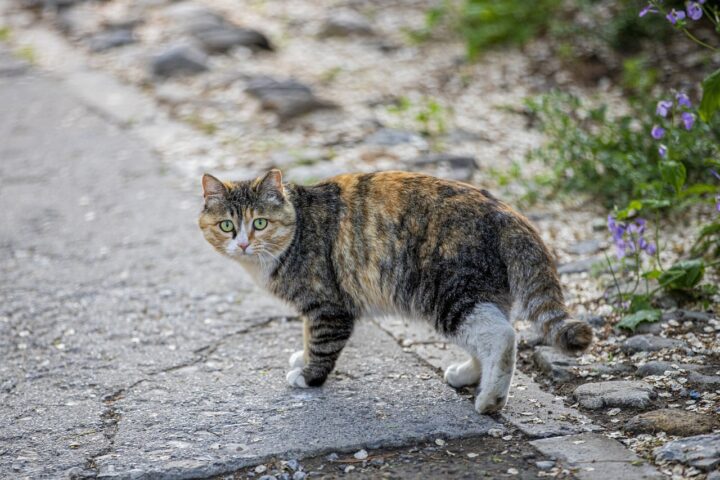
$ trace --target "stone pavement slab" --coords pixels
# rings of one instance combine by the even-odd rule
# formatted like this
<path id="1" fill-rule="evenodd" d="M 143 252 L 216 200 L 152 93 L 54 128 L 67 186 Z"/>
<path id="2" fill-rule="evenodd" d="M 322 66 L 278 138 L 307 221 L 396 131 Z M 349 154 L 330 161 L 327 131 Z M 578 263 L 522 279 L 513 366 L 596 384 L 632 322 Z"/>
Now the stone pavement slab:
<path id="1" fill-rule="evenodd" d="M 435 436 L 455 437 L 482 433 L 497 423 L 474 413 L 472 404 L 441 383 L 440 377 L 372 325 L 361 326 L 331 382 L 321 390 L 297 392 L 283 385 L 287 356 L 301 345 L 299 324 L 284 321 L 294 313 L 255 287 L 239 267 L 221 259 L 204 241 L 195 223 L 201 200 L 198 189 L 186 193 L 176 187 L 182 182 L 171 174 L 141 141 L 84 106 L 58 81 L 30 70 L 0 77 L 0 254 L 0 478 L 20 478 L 205 476 L 256 462 L 268 455 L 306 455 L 324 450 L 401 444 Z"/>
<path id="2" fill-rule="evenodd" d="M 565 406 L 562 399 L 542 390 L 531 378 L 517 369 L 511 388 L 507 406 L 501 413 L 502 418 L 532 438 L 540 438 L 603 430 L 600 426 L 594 425 L 590 419 L 576 410 Z M 377 321 L 379 325 L 391 334 L 408 351 L 412 351 L 440 372 L 444 371 L 450 364 L 466 360 L 467 354 L 457 346 L 448 343 L 428 325 L 420 322 L 409 322 L 399 317 L 388 317 Z"/>
<path id="3" fill-rule="evenodd" d="M 543 454 L 557 458 L 563 461 L 566 467 L 575 467 L 574 474 L 579 480 L 603 480 L 612 479 L 635 480 L 657 479 L 664 478 L 656 469 L 627 449 L 617 441 L 599 434 L 591 433 L 543 439 L 530 442 L 534 446 Z"/>
<path id="4" fill-rule="evenodd" d="M 489 417 L 477 415 L 470 403 L 453 392 L 414 355 L 402 352 L 390 337 L 367 321 L 359 324 L 336 369 L 322 389 L 294 390 L 284 382 L 289 352 L 300 347 L 301 322 L 276 321 L 225 342 L 202 362 L 156 376 L 134 387 L 112 404 L 112 411 L 122 416 L 111 453 L 95 458 L 101 477 L 138 478 L 189 478 L 204 477 L 255 464 L 258 460 L 277 456 L 288 459 L 305 457 L 331 451 L 351 451 L 363 447 L 375 449 L 434 439 L 486 434 L 488 429 L 503 427 Z"/>

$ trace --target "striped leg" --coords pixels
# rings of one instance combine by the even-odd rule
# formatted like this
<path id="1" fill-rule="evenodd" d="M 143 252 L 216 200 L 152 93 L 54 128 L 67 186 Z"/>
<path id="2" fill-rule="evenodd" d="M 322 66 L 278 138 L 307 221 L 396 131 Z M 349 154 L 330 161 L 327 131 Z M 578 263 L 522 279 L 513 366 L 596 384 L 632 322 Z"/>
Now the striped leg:
<path id="1" fill-rule="evenodd" d="M 336 361 L 351 335 L 354 321 L 351 315 L 339 312 L 335 309 L 329 309 L 327 313 L 304 318 L 305 331 L 304 360 L 304 366 L 296 365 L 287 373 L 287 381 L 292 386 L 302 388 L 314 387 L 322 385 L 334 367 Z M 298 352 L 290 358 L 298 362 Z"/>

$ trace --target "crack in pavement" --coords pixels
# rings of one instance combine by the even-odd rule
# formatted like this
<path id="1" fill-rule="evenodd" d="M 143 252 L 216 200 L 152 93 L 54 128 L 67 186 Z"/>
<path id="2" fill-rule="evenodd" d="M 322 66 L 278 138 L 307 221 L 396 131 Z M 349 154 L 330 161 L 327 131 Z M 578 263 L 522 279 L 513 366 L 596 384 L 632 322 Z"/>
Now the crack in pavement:
<path id="1" fill-rule="evenodd" d="M 104 425 L 103 433 L 109 444 L 96 453 L 86 458 L 85 463 L 85 469 L 93 472 L 96 477 L 100 470 L 96 463 L 97 459 L 113 452 L 116 437 L 123 414 L 116 408 L 115 403 L 123 398 L 137 386 L 145 382 L 150 381 L 150 377 L 174 371 L 200 363 L 208 359 L 222 345 L 232 338 L 241 335 L 266 327 L 277 321 L 297 321 L 300 317 L 290 316 L 270 316 L 259 322 L 226 335 L 214 342 L 194 350 L 194 357 L 184 362 L 146 373 L 144 377 L 127 386 L 117 389 L 101 398 L 106 407 L 100 417 Z"/>

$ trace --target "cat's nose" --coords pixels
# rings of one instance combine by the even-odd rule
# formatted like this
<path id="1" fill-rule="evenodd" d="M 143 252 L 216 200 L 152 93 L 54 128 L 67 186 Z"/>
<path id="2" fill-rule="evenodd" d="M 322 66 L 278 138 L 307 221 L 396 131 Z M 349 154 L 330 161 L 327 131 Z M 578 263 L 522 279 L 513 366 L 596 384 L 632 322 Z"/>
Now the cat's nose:
<path id="1" fill-rule="evenodd" d="M 242 242 L 238 243 L 239 247 L 244 251 L 246 250 L 249 245 L 249 243 L 247 242 Z"/>

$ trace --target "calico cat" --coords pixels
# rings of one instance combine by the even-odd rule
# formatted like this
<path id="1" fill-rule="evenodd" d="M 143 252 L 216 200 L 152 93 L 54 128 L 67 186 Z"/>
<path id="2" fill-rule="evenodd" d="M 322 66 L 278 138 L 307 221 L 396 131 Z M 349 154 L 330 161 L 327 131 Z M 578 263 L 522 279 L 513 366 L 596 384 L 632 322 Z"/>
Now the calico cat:
<path id="1" fill-rule="evenodd" d="M 274 170 L 255 180 L 225 183 L 206 173 L 202 179 L 205 206 L 198 221 L 205 238 L 218 252 L 242 264 L 259 283 L 296 307 L 304 319 L 304 350 L 292 354 L 287 381 L 293 386 L 303 388 L 323 385 L 352 332 L 354 321 L 363 314 L 396 313 L 429 321 L 435 329 L 469 352 L 470 360 L 448 367 L 444 377 L 453 388 L 480 382 L 474 405 L 479 413 L 496 412 L 505 406 L 515 364 L 515 333 L 508 316 L 515 301 L 521 316 L 536 323 L 545 341 L 566 351 L 583 351 L 593 339 L 589 324 L 569 318 L 553 258 L 528 220 L 486 191 L 473 186 L 417 173 L 393 172 L 339 175 L 309 187 L 283 183 L 280 170 Z"/>

